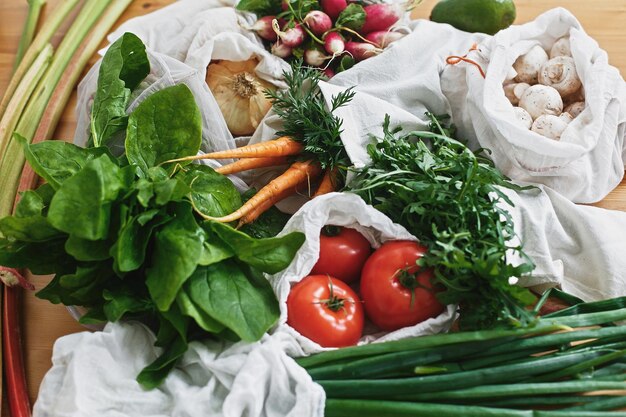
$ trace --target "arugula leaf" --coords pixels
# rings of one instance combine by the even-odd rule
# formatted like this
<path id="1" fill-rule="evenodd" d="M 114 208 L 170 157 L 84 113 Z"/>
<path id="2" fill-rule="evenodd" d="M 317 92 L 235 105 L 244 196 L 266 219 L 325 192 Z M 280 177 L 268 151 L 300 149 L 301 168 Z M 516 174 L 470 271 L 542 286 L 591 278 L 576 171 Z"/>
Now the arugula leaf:
<path id="1" fill-rule="evenodd" d="M 55 194 L 51 202 L 48 214 L 48 220 L 57 229 L 80 238 L 91 240 L 100 240 L 108 238 L 112 203 L 117 198 L 118 194 L 125 186 L 122 171 L 106 154 L 88 162 L 81 171 L 65 181 Z"/>
<path id="2" fill-rule="evenodd" d="M 194 164 L 185 168 L 185 171 L 179 173 L 177 177 L 187 184 L 191 191 L 191 201 L 196 211 L 206 216 L 219 217 L 229 214 L 237 210 L 242 205 L 241 196 L 231 181 L 226 177 L 216 172 L 208 166 Z"/>
<path id="3" fill-rule="evenodd" d="M 157 92 L 151 95 L 136 108 L 129 117 L 126 142 L 126 155 L 130 163 L 138 168 L 140 177 L 145 177 L 149 169 L 169 160 L 189 156 L 196 155 L 200 148 L 202 137 L 202 118 L 194 97 L 187 85 L 181 84 Z"/>
<path id="4" fill-rule="evenodd" d="M 178 292 L 184 283 L 193 273 L 202 254 L 205 233 L 198 225 L 192 213 L 190 205 L 186 203 L 182 203 L 177 206 L 172 220 L 155 233 L 152 263 L 146 272 L 146 283 L 152 299 L 159 310 L 168 311 Z"/>
<path id="5" fill-rule="evenodd" d="M 274 274 L 286 268 L 291 262 L 296 253 L 303 243 L 305 238 L 303 233 L 297 232 L 293 232 L 280 237 L 260 239 L 255 239 L 227 225 L 216 222 L 204 222 L 203 227 L 208 228 L 227 244 L 231 247 L 232 251 L 239 260 L 263 272 Z"/>
<path id="6" fill-rule="evenodd" d="M 513 246 L 510 242 L 515 235 L 515 228 L 510 214 L 498 206 L 499 201 L 507 199 L 498 186 L 518 190 L 523 189 L 510 182 L 481 153 L 475 154 L 464 145 L 451 137 L 451 130 L 444 128 L 436 116 L 430 115 L 431 131 L 399 134 L 399 130 L 389 130 L 389 116 L 383 126 L 384 136 L 367 148 L 373 164 L 358 171 L 348 188 L 393 220 L 402 225 L 428 247 L 428 251 L 420 261 L 421 266 L 434 268 L 435 276 L 434 282 L 443 288 L 436 296 L 445 304 L 459 303 L 461 307 L 460 326 L 468 329 L 533 323 L 534 317 L 524 308 L 536 299 L 525 289 L 508 284 L 510 277 L 519 277 L 532 271 L 533 265 L 520 246 Z M 507 251 L 515 252 L 526 260 L 515 267 L 507 262 Z"/>
<path id="7" fill-rule="evenodd" d="M 276 15 L 281 13 L 281 0 L 242 0 L 236 6 L 237 10 L 246 11 L 254 13 L 260 16 Z"/>
<path id="8" fill-rule="evenodd" d="M 92 109 L 91 122 L 91 137 L 95 146 L 105 145 L 116 133 L 125 129 L 128 122 L 126 111 L 132 92 L 150 72 L 150 65 L 144 44 L 137 36 L 131 33 L 126 33 L 110 46 L 102 60 L 99 72 L 97 88 Z"/>
<path id="9" fill-rule="evenodd" d="M 261 274 L 246 266 L 232 260 L 222 262 L 205 267 L 199 267 L 194 273 L 186 286 L 188 294 L 195 304 L 210 316 L 236 333 L 242 340 L 250 342 L 258 340 L 277 320 L 280 313 L 276 297 L 269 283 Z"/>
<path id="10" fill-rule="evenodd" d="M 55 190 L 59 188 L 64 181 L 77 173 L 90 161 L 103 155 L 110 155 L 108 149 L 104 148 L 82 148 L 67 142 L 61 141 L 45 141 L 34 144 L 29 144 L 25 138 L 15 132 L 14 139 L 20 143 L 23 147 L 25 154 L 27 160 L 37 175 L 38 175 L 48 182 Z"/>

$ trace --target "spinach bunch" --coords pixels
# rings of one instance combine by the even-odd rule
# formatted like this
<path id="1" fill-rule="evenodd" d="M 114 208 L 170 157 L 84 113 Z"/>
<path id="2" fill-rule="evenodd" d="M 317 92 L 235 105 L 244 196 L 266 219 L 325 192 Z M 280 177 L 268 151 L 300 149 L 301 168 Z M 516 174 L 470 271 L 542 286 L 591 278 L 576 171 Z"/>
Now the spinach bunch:
<path id="1" fill-rule="evenodd" d="M 428 253 L 419 261 L 422 266 L 434 268 L 436 284 L 442 288 L 437 297 L 445 304 L 461 304 L 460 326 L 467 329 L 487 328 L 504 325 L 527 325 L 535 319 L 525 308 L 536 299 L 528 290 L 510 284 L 511 279 L 531 272 L 534 266 L 519 246 L 511 243 L 515 234 L 513 221 L 510 214 L 497 204 L 502 201 L 512 204 L 500 187 L 518 190 L 522 189 L 508 181 L 481 152 L 473 153 L 464 144 L 453 139 L 449 129 L 443 128 L 438 118 L 431 115 L 431 131 L 399 134 L 400 129 L 390 131 L 388 116 L 384 124 L 384 136 L 367 148 L 373 164 L 357 171 L 348 188 L 396 222 L 402 225 L 428 247 Z M 520 255 L 524 262 L 515 266 L 506 261 L 507 250 Z"/>
<path id="2" fill-rule="evenodd" d="M 190 341 L 210 337 L 256 342 L 277 320 L 280 314 L 277 299 L 263 273 L 272 274 L 286 268 L 305 239 L 301 233 L 257 239 L 224 224 L 203 220 L 205 216 L 219 217 L 236 210 L 242 203 L 241 196 L 228 179 L 207 166 L 166 163 L 172 159 L 193 155 L 199 151 L 202 137 L 201 115 L 192 93 L 184 84 L 153 93 L 125 118 L 125 156 L 115 158 L 106 147 L 81 148 L 61 141 L 49 141 L 31 145 L 20 137 L 28 161 L 39 176 L 47 181 L 43 186 L 23 194 L 14 215 L 0 220 L 0 265 L 28 269 L 37 274 L 54 274 L 53 280 L 36 295 L 51 302 L 87 307 L 82 323 L 99 323 L 124 319 L 140 320 L 156 332 L 156 345 L 163 348 L 162 355 L 140 373 L 137 380 L 147 388 L 158 386 L 186 350 Z M 96 119 L 106 112 L 101 112 L 92 115 Z M 111 97 L 102 89 L 103 97 Z M 108 53 L 118 53 L 111 47 Z"/>

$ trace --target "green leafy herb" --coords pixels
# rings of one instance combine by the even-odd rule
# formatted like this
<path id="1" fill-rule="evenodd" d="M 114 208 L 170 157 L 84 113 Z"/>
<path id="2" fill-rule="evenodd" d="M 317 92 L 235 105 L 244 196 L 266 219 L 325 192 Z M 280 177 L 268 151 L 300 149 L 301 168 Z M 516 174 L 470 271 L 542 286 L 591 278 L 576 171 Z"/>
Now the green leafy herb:
<path id="1" fill-rule="evenodd" d="M 351 164 L 340 137 L 342 130 L 342 120 L 332 113 L 349 103 L 355 95 L 351 88 L 340 93 L 331 99 L 331 107 L 327 107 L 326 102 L 319 88 L 319 83 L 324 73 L 316 69 L 302 67 L 302 63 L 299 61 L 292 64 L 291 72 L 286 72 L 282 75 L 289 89 L 282 91 L 266 91 L 266 96 L 273 101 L 273 109 L 283 122 L 283 128 L 277 135 L 289 136 L 304 144 L 305 158 L 318 160 L 323 169 L 344 168 Z"/>
<path id="2" fill-rule="evenodd" d="M 132 92 L 149 73 L 150 67 L 144 44 L 137 36 L 131 33 L 126 33 L 111 45 L 103 58 L 99 72 L 98 83 L 92 110 L 91 123 L 91 133 L 93 144 L 98 147 L 105 144 L 118 132 L 122 131 L 126 128 L 128 120 L 126 111 Z"/>
<path id="3" fill-rule="evenodd" d="M 523 308 L 532 303 L 536 298 L 525 289 L 510 284 L 508 279 L 529 273 L 534 267 L 520 247 L 511 243 L 515 233 L 512 216 L 497 203 L 504 202 L 512 204 L 499 187 L 520 190 L 518 186 L 511 183 L 480 153 L 474 154 L 463 144 L 450 137 L 450 131 L 443 128 L 437 118 L 431 116 L 433 132 L 415 132 L 399 135 L 399 130 L 390 131 L 388 116 L 384 125 L 384 137 L 369 146 L 368 151 L 372 161 L 371 165 L 358 171 L 349 188 L 392 219 L 405 227 L 428 247 L 428 253 L 421 261 L 422 266 L 435 268 L 435 280 L 444 290 L 437 295 L 446 304 L 461 303 L 461 325 L 465 328 L 486 328 L 505 323 L 528 324 L 534 317 Z M 508 250 L 521 256 L 526 261 L 515 267 L 506 260 Z"/>

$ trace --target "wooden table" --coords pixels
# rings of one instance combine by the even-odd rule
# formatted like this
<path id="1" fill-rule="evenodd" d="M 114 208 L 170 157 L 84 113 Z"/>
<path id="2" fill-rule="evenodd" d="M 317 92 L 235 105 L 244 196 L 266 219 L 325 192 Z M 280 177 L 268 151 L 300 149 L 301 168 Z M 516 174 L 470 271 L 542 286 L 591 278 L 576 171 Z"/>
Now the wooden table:
<path id="1" fill-rule="evenodd" d="M 518 15 L 517 23 L 522 23 L 532 19 L 542 12 L 554 7 L 565 6 L 576 15 L 590 35 L 594 37 L 608 53 L 612 64 L 620 68 L 622 74 L 626 76 L 626 31 L 623 23 L 626 19 L 626 0 L 604 0 L 600 1 L 578 0 L 516 0 Z M 23 298 L 22 315 L 24 323 L 25 363 L 31 401 L 36 399 L 41 380 L 51 365 L 50 360 L 54 341 L 63 335 L 84 330 L 73 320 L 63 306 L 56 306 L 35 298 L 33 293 L 26 293 Z M 26 0 L 1 0 L 0 5 L 0 95 L 3 94 L 10 76 L 14 58 L 27 9 Z M 77 94 L 73 94 L 54 136 L 59 139 L 71 140 L 76 121 L 74 111 Z M 172 2 L 171 0 L 135 1 L 120 20 L 124 21 L 132 17 L 150 12 Z M 597 206 L 626 211 L 626 181 Z M 427 18 L 436 0 L 425 0 L 414 12 L 414 17 Z M 31 277 L 32 281 L 39 290 L 48 282 L 49 277 Z M 63 0 L 48 0 L 48 7 L 51 8 Z M 64 28 L 57 35 L 57 42 L 65 30 Z M 95 62 L 96 56 L 91 62 Z"/>

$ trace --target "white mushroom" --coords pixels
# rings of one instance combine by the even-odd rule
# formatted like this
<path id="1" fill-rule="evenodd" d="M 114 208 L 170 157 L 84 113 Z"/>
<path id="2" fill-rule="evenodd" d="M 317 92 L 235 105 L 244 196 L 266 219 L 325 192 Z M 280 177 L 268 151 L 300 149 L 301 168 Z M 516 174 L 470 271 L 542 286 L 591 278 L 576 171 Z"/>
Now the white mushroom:
<path id="1" fill-rule="evenodd" d="M 525 83 L 515 83 L 513 84 L 508 84 L 504 86 L 504 91 L 506 96 L 515 107 L 519 102 L 519 101 L 523 94 L 530 86 L 529 84 Z"/>
<path id="2" fill-rule="evenodd" d="M 585 91 L 584 86 L 581 85 L 580 89 L 579 89 L 575 92 L 569 95 L 565 96 L 563 96 L 564 105 L 567 106 L 577 102 L 584 102 L 585 100 Z"/>
<path id="3" fill-rule="evenodd" d="M 538 73 L 541 68 L 549 59 L 548 55 L 544 49 L 540 46 L 536 45 L 527 53 L 517 58 L 517 59 L 513 65 L 514 70 L 517 72 L 517 77 L 514 79 L 518 82 L 524 82 L 532 85 L 538 83 Z"/>
<path id="4" fill-rule="evenodd" d="M 565 36 L 557 40 L 552 47 L 550 51 L 550 59 L 560 56 L 564 56 L 573 57 L 571 52 L 569 36 Z"/>
<path id="5" fill-rule="evenodd" d="M 550 139 L 560 140 L 562 134 L 568 126 L 568 122 L 561 117 L 553 115 L 548 115 L 544 114 L 537 118 L 532 125 L 531 130 L 537 133 Z"/>
<path id="6" fill-rule="evenodd" d="M 525 91 L 520 100 L 519 106 L 527 110 L 533 119 L 536 119 L 540 116 L 545 114 L 558 116 L 562 113 L 563 107 L 563 101 L 558 91 L 551 87 L 539 84 L 530 87 Z"/>
<path id="7" fill-rule="evenodd" d="M 582 112 L 585 108 L 585 102 L 583 101 L 578 101 L 580 102 L 575 102 L 567 106 L 564 111 L 568 113 L 574 118 L 578 117 Z"/>
<path id="8" fill-rule="evenodd" d="M 533 123 L 533 120 L 529 113 L 524 109 L 520 107 L 514 107 L 514 111 L 516 118 L 520 125 L 527 129 L 530 129 Z"/>
<path id="9" fill-rule="evenodd" d="M 560 56 L 550 60 L 544 64 L 539 72 L 539 83 L 545 85 L 553 87 L 564 97 L 568 96 L 577 92 L 582 85 L 581 81 L 577 73 L 575 63 L 572 57 Z"/>

